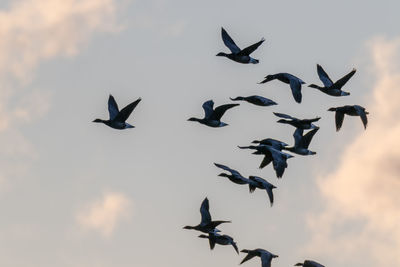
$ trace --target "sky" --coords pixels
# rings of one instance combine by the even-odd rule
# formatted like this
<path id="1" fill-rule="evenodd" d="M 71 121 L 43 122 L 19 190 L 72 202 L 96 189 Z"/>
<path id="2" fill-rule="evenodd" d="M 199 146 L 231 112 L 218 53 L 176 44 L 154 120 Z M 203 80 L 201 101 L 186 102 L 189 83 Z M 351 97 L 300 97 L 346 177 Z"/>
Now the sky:
<path id="1" fill-rule="evenodd" d="M 398 140 L 400 133 L 400 40 L 399 1 L 272 1 L 250 0 L 243 6 L 243 1 L 119 0 L 8 0 L 0 2 L 0 171 L 0 265 L 14 267 L 64 267 L 237 266 L 243 257 L 236 254 L 232 247 L 218 246 L 211 252 L 206 240 L 198 238 L 198 232 L 181 229 L 186 225 L 194 225 L 200 222 L 199 207 L 204 198 L 208 196 L 212 218 L 232 221 L 219 229 L 234 238 L 240 249 L 264 248 L 279 256 L 271 265 L 276 267 L 291 266 L 306 259 L 313 259 L 327 266 L 400 266 L 400 144 Z M 271 166 L 258 170 L 261 158 L 239 149 L 236 145 L 248 145 L 252 140 L 271 137 L 293 144 L 293 127 L 277 123 L 272 111 L 286 113 L 302 118 L 322 117 L 318 124 L 321 128 L 309 146 L 317 155 L 290 159 L 283 178 L 278 180 Z M 351 96 L 334 98 L 304 85 L 302 104 L 295 104 L 287 85 L 274 81 L 261 85 L 257 84 L 266 75 L 281 72 L 292 73 L 308 83 L 320 83 L 316 71 L 316 63 L 322 65 L 334 81 L 356 67 L 357 72 L 344 88 Z M 244 103 L 226 113 L 224 120 L 229 126 L 217 129 L 186 121 L 190 117 L 203 117 L 202 103 L 212 98 L 216 105 L 230 103 L 229 97 L 254 94 L 273 99 L 279 105 L 271 107 L 259 107 Z M 214 161 L 238 170 L 245 176 L 258 175 L 276 185 L 274 207 L 270 207 L 266 193 L 259 190 L 250 195 L 247 187 L 234 184 L 217 175 L 221 173 Z M 221 26 L 225 28 L 239 46 L 243 48 L 265 37 L 266 41 L 251 55 L 260 60 L 258 65 L 242 65 L 214 55 L 228 51 L 220 37 Z M 107 103 L 110 93 L 121 107 L 142 98 L 128 121 L 137 128 L 120 131 L 92 122 L 95 118 L 108 118 Z M 359 118 L 346 117 L 341 132 L 335 132 L 334 115 L 327 108 L 358 103 L 369 111 L 369 124 L 365 132 Z M 246 266 L 260 266 L 259 259 L 246 262 Z"/>

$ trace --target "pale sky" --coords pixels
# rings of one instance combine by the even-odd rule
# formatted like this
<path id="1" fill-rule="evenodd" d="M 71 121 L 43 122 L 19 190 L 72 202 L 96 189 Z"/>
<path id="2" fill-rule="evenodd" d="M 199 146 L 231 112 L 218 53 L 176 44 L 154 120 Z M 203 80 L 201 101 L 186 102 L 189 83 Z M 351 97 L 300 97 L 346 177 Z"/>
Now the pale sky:
<path id="1" fill-rule="evenodd" d="M 70 267 L 237 266 L 244 255 L 237 256 L 232 247 L 218 245 L 210 252 L 207 240 L 198 238 L 199 232 L 183 230 L 182 226 L 200 223 L 200 202 L 208 196 L 212 218 L 233 221 L 218 228 L 233 237 L 241 249 L 264 248 L 280 256 L 271 263 L 275 267 L 291 266 L 306 259 L 313 259 L 327 266 L 400 267 L 400 142 L 400 89 L 400 22 L 398 1 L 325 1 L 321 0 L 289 1 L 264 1 L 82 0 L 8 0 L 0 2 L 0 144 L 2 148 L 0 155 L 0 265 L 10 267 Z M 272 111 L 308 118 L 321 116 L 320 127 L 310 146 L 317 155 L 290 159 L 283 178 L 278 181 L 271 166 L 258 170 L 261 158 L 236 148 L 257 139 L 271 137 L 293 144 L 293 127 L 277 123 Z M 344 88 L 351 96 L 337 98 L 328 96 L 303 85 L 303 103 L 295 103 L 287 85 L 274 81 L 261 85 L 256 84 L 267 74 L 290 72 L 307 82 L 320 84 L 316 71 L 316 63 L 321 64 L 333 80 L 339 79 L 355 66 L 357 72 Z M 245 102 L 222 117 L 230 126 L 216 129 L 186 120 L 190 117 L 203 117 L 202 103 L 212 98 L 216 105 L 230 103 L 229 96 L 260 94 L 275 101 L 280 105 L 263 108 Z M 249 195 L 247 187 L 234 184 L 217 175 L 221 172 L 212 162 L 230 166 L 245 175 L 258 175 L 276 185 L 274 206 L 270 208 L 266 192 L 258 191 Z M 219 52 L 227 52 L 220 35 L 222 25 L 242 49 L 264 37 L 266 41 L 252 55 L 261 61 L 256 65 L 243 65 L 215 55 Z M 91 121 L 96 118 L 108 118 L 107 103 L 109 93 L 114 96 L 120 108 L 141 97 L 141 101 L 127 121 L 137 128 L 119 131 Z M 327 108 L 347 104 L 360 104 L 370 112 L 368 128 L 365 132 L 359 118 L 346 117 L 341 132 L 335 132 L 334 115 Z M 245 263 L 248 267 L 261 265 L 258 258 Z"/>

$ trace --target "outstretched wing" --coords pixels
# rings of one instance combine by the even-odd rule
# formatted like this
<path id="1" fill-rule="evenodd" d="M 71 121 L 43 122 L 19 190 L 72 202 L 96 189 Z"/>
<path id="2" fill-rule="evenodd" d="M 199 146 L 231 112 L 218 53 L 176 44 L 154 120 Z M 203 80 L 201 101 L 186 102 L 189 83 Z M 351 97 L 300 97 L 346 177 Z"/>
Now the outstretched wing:
<path id="1" fill-rule="evenodd" d="M 273 205 L 274 200 L 273 191 L 272 193 L 272 189 L 273 188 L 269 187 L 264 188 L 266 189 L 270 202 L 271 206 Z"/>
<path id="2" fill-rule="evenodd" d="M 241 49 L 237 46 L 233 40 L 229 35 L 224 28 L 221 28 L 221 33 L 224 44 L 229 48 L 231 52 L 235 54 L 240 52 Z"/>
<path id="3" fill-rule="evenodd" d="M 218 120 L 218 122 L 227 110 L 239 105 L 241 104 L 226 104 L 224 105 L 218 106 L 214 111 L 211 116 L 210 119 L 214 120 Z"/>
<path id="4" fill-rule="evenodd" d="M 342 88 L 348 81 L 356 72 L 356 69 L 353 69 L 353 70 L 343 77 L 337 81 L 335 82 L 335 86 L 338 88 Z"/>
<path id="5" fill-rule="evenodd" d="M 336 109 L 335 115 L 336 131 L 339 131 L 341 129 L 343 122 L 345 113 L 341 111 L 337 110 Z"/>
<path id="6" fill-rule="evenodd" d="M 318 75 L 320 79 L 324 85 L 325 87 L 329 87 L 333 85 L 333 82 L 328 75 L 324 70 L 321 65 L 317 64 L 317 69 Z"/>
<path id="7" fill-rule="evenodd" d="M 289 115 L 281 113 L 273 112 L 274 115 L 281 118 L 290 119 L 296 120 L 298 118 L 295 118 Z"/>
<path id="8" fill-rule="evenodd" d="M 366 129 L 368 122 L 366 114 L 365 109 L 364 109 L 361 107 L 357 105 L 354 106 L 354 107 L 356 110 L 358 115 L 360 116 L 363 123 L 365 129 Z"/>
<path id="9" fill-rule="evenodd" d="M 108 102 L 109 119 L 112 120 L 118 115 L 119 111 L 118 105 L 117 104 L 113 96 L 110 94 Z"/>
<path id="10" fill-rule="evenodd" d="M 299 146 L 304 148 L 308 149 L 310 143 L 312 139 L 315 134 L 319 129 L 319 127 L 318 127 L 314 129 L 305 134 L 301 139 L 301 143 L 300 141 Z"/>
<path id="11" fill-rule="evenodd" d="M 246 258 L 242 258 L 244 259 L 239 263 L 241 264 L 251 259 L 256 256 L 256 255 L 252 253 L 248 253 L 245 257 Z M 242 251 L 243 253 L 243 250 Z"/>
<path id="12" fill-rule="evenodd" d="M 271 267 L 271 264 L 272 258 L 271 254 L 266 253 L 262 253 L 261 256 L 261 261 L 262 265 L 260 266 L 265 267 Z"/>
<path id="13" fill-rule="evenodd" d="M 115 118 L 115 120 L 121 121 L 124 122 L 126 121 L 132 112 L 141 100 L 141 98 L 138 98 L 138 99 L 125 107 L 121 110 Z"/>
<path id="14" fill-rule="evenodd" d="M 261 169 L 268 165 L 272 161 L 272 157 L 269 153 L 268 155 L 265 155 L 259 167 Z"/>
<path id="15" fill-rule="evenodd" d="M 205 113 L 205 117 L 206 119 L 210 117 L 211 116 L 213 112 L 213 108 L 214 104 L 213 100 L 209 100 L 205 102 L 204 102 L 202 106 L 202 109 L 203 107 Z"/>
<path id="16" fill-rule="evenodd" d="M 239 175 L 241 176 L 239 172 L 228 167 L 224 165 L 216 163 L 213 164 L 218 167 L 219 168 L 220 168 L 229 172 L 233 175 Z"/>
<path id="17" fill-rule="evenodd" d="M 249 55 L 257 49 L 265 40 L 263 37 L 259 42 L 256 43 L 245 48 L 238 53 L 241 55 Z"/>
<path id="18" fill-rule="evenodd" d="M 290 79 L 290 89 L 291 87 L 292 94 L 294 98 L 297 103 L 301 103 L 302 99 L 301 88 L 301 84 L 299 80 L 297 79 Z"/>
<path id="19" fill-rule="evenodd" d="M 208 224 L 212 221 L 211 216 L 209 210 L 209 202 L 207 196 L 203 201 L 200 208 L 201 218 L 201 224 Z"/>
<path id="20" fill-rule="evenodd" d="M 294 132 L 293 136 L 294 138 L 294 147 L 298 147 L 302 145 L 300 144 L 303 136 L 303 129 L 299 128 L 297 128 Z"/>

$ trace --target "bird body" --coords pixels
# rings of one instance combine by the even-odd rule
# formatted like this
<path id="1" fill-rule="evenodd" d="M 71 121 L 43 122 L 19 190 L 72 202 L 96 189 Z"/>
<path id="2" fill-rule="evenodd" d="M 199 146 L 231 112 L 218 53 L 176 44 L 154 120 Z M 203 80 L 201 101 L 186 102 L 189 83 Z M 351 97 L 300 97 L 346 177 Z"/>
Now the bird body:
<path id="1" fill-rule="evenodd" d="M 284 118 L 277 121 L 278 123 L 282 123 L 291 125 L 297 128 L 299 128 L 305 130 L 310 129 L 314 129 L 318 127 L 312 123 L 315 122 L 319 120 L 320 118 L 321 117 L 317 117 L 313 119 L 299 119 L 286 114 L 273 112 L 277 117 Z"/>
<path id="2" fill-rule="evenodd" d="M 326 267 L 321 264 L 311 260 L 305 260 L 304 263 L 298 263 L 293 266 L 297 266 L 310 267 Z"/>
<path id="3" fill-rule="evenodd" d="M 239 96 L 235 98 L 229 98 L 233 101 L 237 101 L 241 100 L 246 101 L 252 104 L 259 106 L 266 106 L 277 105 L 277 103 L 272 100 L 269 99 L 261 96 L 256 95 L 252 95 L 252 96 L 245 97 Z"/>
<path id="4" fill-rule="evenodd" d="M 249 188 L 250 192 L 255 192 L 253 191 L 257 188 L 266 190 L 272 207 L 274 200 L 274 198 L 272 190 L 276 188 L 278 188 L 264 179 L 260 177 L 256 176 L 249 176 L 249 180 L 251 181 L 249 184 Z"/>
<path id="5" fill-rule="evenodd" d="M 216 231 L 212 231 L 207 234 L 209 235 L 199 235 L 199 238 L 205 238 L 209 239 L 210 249 L 213 250 L 215 246 L 215 244 L 224 245 L 232 245 L 236 252 L 239 254 L 239 251 L 237 246 L 236 243 L 232 237 L 228 235 L 221 235 L 216 232 Z"/>
<path id="6" fill-rule="evenodd" d="M 345 114 L 351 116 L 359 116 L 361 119 L 365 129 L 366 129 L 368 122 L 367 116 L 365 115 L 369 114 L 365 109 L 364 107 L 357 105 L 347 105 L 339 107 L 334 107 L 327 110 L 330 111 L 335 111 L 335 117 L 336 131 L 339 131 L 341 128 L 343 123 L 344 117 Z"/>
<path id="7" fill-rule="evenodd" d="M 204 118 L 201 119 L 192 117 L 187 120 L 190 121 L 196 121 L 202 124 L 206 125 L 210 127 L 221 127 L 229 125 L 225 123 L 220 121 L 222 117 L 227 110 L 239 105 L 240 104 L 227 104 L 216 107 L 215 109 L 213 108 L 214 104 L 213 100 L 209 100 L 205 102 L 204 102 L 202 106 L 204 110 L 205 114 Z"/>
<path id="8" fill-rule="evenodd" d="M 265 83 L 276 79 L 287 84 L 289 84 L 294 98 L 297 103 L 301 103 L 302 99 L 301 86 L 306 83 L 299 78 L 291 74 L 287 73 L 276 73 L 278 74 L 267 75 L 264 80 L 259 83 L 259 84 L 263 84 Z"/>
<path id="9" fill-rule="evenodd" d="M 267 145 L 271 146 L 276 149 L 280 151 L 285 147 L 289 145 L 281 141 L 275 139 L 269 138 L 265 138 L 267 139 L 259 140 L 255 140 L 251 142 L 254 143 L 262 145 Z"/>

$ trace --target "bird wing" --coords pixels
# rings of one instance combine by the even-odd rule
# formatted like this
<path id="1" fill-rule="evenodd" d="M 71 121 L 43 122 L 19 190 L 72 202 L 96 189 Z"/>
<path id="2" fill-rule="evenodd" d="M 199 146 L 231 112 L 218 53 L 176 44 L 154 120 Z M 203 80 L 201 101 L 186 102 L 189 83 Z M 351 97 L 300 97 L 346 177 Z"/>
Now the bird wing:
<path id="1" fill-rule="evenodd" d="M 209 202 L 207 196 L 203 201 L 200 208 L 201 218 L 201 224 L 208 224 L 212 221 L 211 216 L 209 210 Z"/>
<path id="2" fill-rule="evenodd" d="M 121 121 L 125 122 L 128 118 L 132 112 L 141 100 L 141 98 L 138 98 L 138 99 L 125 107 L 121 110 L 115 118 L 115 120 Z"/>
<path id="3" fill-rule="evenodd" d="M 272 188 L 267 186 L 265 189 L 266 189 L 270 202 L 271 206 L 273 205 L 274 200 L 273 191 L 272 193 Z"/>
<path id="4" fill-rule="evenodd" d="M 214 104 L 213 100 L 209 100 L 205 102 L 204 102 L 202 106 L 202 107 L 204 110 L 205 114 L 205 118 L 210 118 L 213 113 L 213 108 Z"/>
<path id="5" fill-rule="evenodd" d="M 341 88 L 345 85 L 350 78 L 356 73 L 356 69 L 354 69 L 346 75 L 342 77 L 342 78 L 335 82 L 336 87 Z"/>
<path id="6" fill-rule="evenodd" d="M 237 246 L 236 242 L 233 241 L 233 238 L 231 241 L 231 244 L 237 253 L 238 254 L 239 254 L 239 250 Z"/>
<path id="7" fill-rule="evenodd" d="M 233 175 L 237 175 L 241 176 L 239 172 L 228 167 L 224 165 L 216 163 L 213 164 L 218 167 L 219 168 L 220 168 L 229 172 Z"/>
<path id="8" fill-rule="evenodd" d="M 290 79 L 290 87 L 292 91 L 292 94 L 294 98 L 297 103 L 301 103 L 302 99 L 301 88 L 301 84 L 299 80 L 297 79 Z"/>
<path id="9" fill-rule="evenodd" d="M 118 115 L 119 111 L 118 105 L 117 104 L 113 96 L 110 94 L 108 102 L 108 108 L 110 120 L 112 120 Z"/>
<path id="10" fill-rule="evenodd" d="M 274 115 L 281 118 L 290 119 L 297 120 L 297 118 L 295 118 L 289 115 L 281 113 L 273 112 Z"/>
<path id="11" fill-rule="evenodd" d="M 273 166 L 275 171 L 278 178 L 281 178 L 283 175 L 284 171 L 287 166 L 286 158 L 284 158 L 284 154 L 279 151 L 272 148 L 270 148 L 271 153 L 273 160 Z"/>
<path id="12" fill-rule="evenodd" d="M 241 264 L 251 259 L 256 256 L 256 255 L 252 253 L 248 253 L 243 259 L 240 263 Z"/>
<path id="13" fill-rule="evenodd" d="M 317 64 L 317 69 L 318 75 L 320 79 L 326 88 L 327 87 L 331 87 L 333 84 L 333 82 L 328 75 L 324 70 L 321 65 Z"/>
<path id="14" fill-rule="evenodd" d="M 299 146 L 304 148 L 308 149 L 310 143 L 312 139 L 315 134 L 319 129 L 319 127 L 316 128 L 308 132 L 303 136 L 302 137 L 300 141 Z"/>
<path id="15" fill-rule="evenodd" d="M 295 130 L 293 135 L 294 139 L 294 147 L 299 147 L 303 136 L 303 129 L 299 128 L 295 128 L 297 129 Z"/>
<path id="16" fill-rule="evenodd" d="M 210 117 L 210 119 L 214 120 L 218 120 L 218 122 L 227 110 L 239 105 L 241 104 L 226 104 L 224 105 L 218 106 L 214 111 Z"/>
<path id="17" fill-rule="evenodd" d="M 343 122 L 345 113 L 341 111 L 337 110 L 336 109 L 335 115 L 336 131 L 339 131 L 341 129 Z"/>
<path id="18" fill-rule="evenodd" d="M 272 161 L 272 157 L 269 153 L 268 155 L 265 155 L 259 167 L 261 169 L 268 165 Z"/>
<path id="19" fill-rule="evenodd" d="M 268 253 L 262 253 L 261 256 L 261 261 L 262 265 L 260 266 L 265 267 L 271 267 L 272 256 Z"/>
<path id="20" fill-rule="evenodd" d="M 368 122 L 368 120 L 366 114 L 365 109 L 357 105 L 354 106 L 354 107 L 356 110 L 358 115 L 360 116 L 363 123 L 365 129 L 366 129 Z"/>
<path id="21" fill-rule="evenodd" d="M 210 248 L 212 251 L 214 248 L 216 243 L 214 239 L 212 237 L 211 239 L 211 235 L 209 238 L 209 242 Z"/>
<path id="22" fill-rule="evenodd" d="M 221 28 L 221 34 L 224 44 L 228 47 L 231 52 L 235 54 L 240 52 L 241 49 L 237 46 L 233 40 L 229 35 L 224 28 Z"/>
<path id="23" fill-rule="evenodd" d="M 240 55 L 247 55 L 247 56 L 249 55 L 257 49 L 265 40 L 263 37 L 259 42 L 256 43 L 245 48 L 238 53 Z"/>

